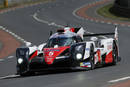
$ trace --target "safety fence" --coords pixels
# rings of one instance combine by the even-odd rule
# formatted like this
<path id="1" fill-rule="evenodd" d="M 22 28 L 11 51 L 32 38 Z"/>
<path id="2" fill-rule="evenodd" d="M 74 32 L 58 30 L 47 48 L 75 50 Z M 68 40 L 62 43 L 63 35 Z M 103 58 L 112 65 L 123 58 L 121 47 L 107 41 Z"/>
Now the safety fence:
<path id="1" fill-rule="evenodd" d="M 22 3 L 34 1 L 40 1 L 38 0 L 8 0 L 8 3 L 11 4 L 18 3 Z"/>

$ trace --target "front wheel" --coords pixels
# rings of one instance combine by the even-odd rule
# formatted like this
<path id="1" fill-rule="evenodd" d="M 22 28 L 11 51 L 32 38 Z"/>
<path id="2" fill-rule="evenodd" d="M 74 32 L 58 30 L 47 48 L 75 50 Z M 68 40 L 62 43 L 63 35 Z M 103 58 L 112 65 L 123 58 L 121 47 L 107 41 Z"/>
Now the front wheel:
<path id="1" fill-rule="evenodd" d="M 18 63 L 16 68 L 17 70 L 17 74 L 19 74 L 21 76 L 27 76 L 34 75 L 36 73 L 29 70 L 29 66 L 26 64 L 24 63 L 20 65 Z"/>
<path id="2" fill-rule="evenodd" d="M 35 72 L 33 72 L 27 71 L 29 72 L 26 72 L 22 73 L 24 72 L 19 72 L 19 75 L 22 76 L 28 76 L 35 75 Z"/>

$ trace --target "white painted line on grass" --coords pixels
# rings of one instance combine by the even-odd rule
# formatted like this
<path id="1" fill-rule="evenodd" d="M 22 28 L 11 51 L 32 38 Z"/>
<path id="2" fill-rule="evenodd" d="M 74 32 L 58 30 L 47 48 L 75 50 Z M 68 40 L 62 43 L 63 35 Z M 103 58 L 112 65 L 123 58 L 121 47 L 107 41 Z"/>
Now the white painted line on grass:
<path id="1" fill-rule="evenodd" d="M 126 76 L 128 77 L 125 77 L 113 80 L 108 81 L 108 83 L 115 83 L 121 81 L 130 79 L 130 76 Z"/>

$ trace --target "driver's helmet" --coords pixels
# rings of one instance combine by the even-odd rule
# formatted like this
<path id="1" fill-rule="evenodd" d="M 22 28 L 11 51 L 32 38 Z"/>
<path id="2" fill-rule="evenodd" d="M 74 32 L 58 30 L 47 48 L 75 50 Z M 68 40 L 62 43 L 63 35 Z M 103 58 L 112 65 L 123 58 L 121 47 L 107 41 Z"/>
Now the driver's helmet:
<path id="1" fill-rule="evenodd" d="M 98 39 L 97 37 L 91 37 L 90 40 L 95 41 L 99 40 Z"/>
<path id="2" fill-rule="evenodd" d="M 64 30 L 66 31 L 68 31 L 72 28 L 68 27 L 65 27 Z"/>

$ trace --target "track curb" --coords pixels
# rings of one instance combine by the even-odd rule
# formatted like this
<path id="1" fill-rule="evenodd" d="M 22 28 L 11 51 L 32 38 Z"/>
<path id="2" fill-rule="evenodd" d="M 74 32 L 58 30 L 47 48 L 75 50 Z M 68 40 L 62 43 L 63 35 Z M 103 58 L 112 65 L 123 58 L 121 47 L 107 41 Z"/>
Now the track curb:
<path id="1" fill-rule="evenodd" d="M 0 51 L 2 49 L 3 45 L 0 41 Z"/>
<path id="2" fill-rule="evenodd" d="M 3 59 L 1 59 L 2 58 L 4 58 L 8 56 L 14 52 L 15 52 L 16 48 L 17 48 L 23 43 L 24 43 L 28 42 L 16 34 L 14 33 L 2 26 L 0 26 L 0 33 L 1 31 L 3 35 L 4 34 L 13 40 L 15 42 L 12 42 L 16 45 L 13 49 L 10 45 L 10 49 L 11 47 L 12 49 L 9 53 L 9 49 L 8 52 L 6 52 L 7 50 L 4 49 L 8 49 L 9 46 L 7 45 L 6 40 L 5 42 L 3 37 L 1 40 L 2 46 L 4 46 L 0 49 L 0 59 L 2 60 L 3 61 Z M 11 11 L 15 11 L 17 9 L 26 8 L 27 7 L 31 7 L 37 5 L 39 5 L 44 3 L 46 2 L 38 2 L 34 3 L 28 4 L 16 6 L 8 8 L 7 8 L 0 10 L 0 14 L 6 13 Z M 52 1 L 54 0 L 50 0 L 48 1 Z"/>
<path id="3" fill-rule="evenodd" d="M 0 14 L 7 13 L 5 12 L 13 11 L 17 9 L 23 8 L 30 7 L 37 5 L 39 5 L 44 3 L 46 2 L 37 2 L 35 3 L 27 4 L 23 5 L 25 4 L 21 5 L 20 5 L 8 8 L 3 8 L 5 9 L 0 10 Z M 48 0 L 51 1 L 53 0 Z"/>
<path id="4" fill-rule="evenodd" d="M 0 26 L 0 30 L 1 36 L 4 35 L 2 36 L 4 37 L 0 38 L 0 42 L 2 45 L 2 47 L 0 47 L 0 60 L 3 61 L 4 61 L 5 57 L 6 57 L 15 52 L 16 48 L 18 48 L 21 44 L 21 42 L 24 43 L 28 42 L 27 41 L 17 35 L 9 30 L 2 26 Z M 37 5 L 41 4 L 44 2 L 40 2 L 31 4 L 17 6 L 15 7 L 7 8 L 0 10 L 0 14 L 6 13 L 11 11 L 15 11 L 17 9 L 28 7 L 34 6 Z M 8 44 L 10 43 L 11 40 L 12 45 Z M 11 39 L 8 41 L 7 38 Z M 8 50 L 11 49 L 10 51 Z M 14 44 L 16 45 L 13 45 Z"/>
<path id="5" fill-rule="evenodd" d="M 92 9 L 91 8 L 96 6 L 99 5 L 112 1 L 113 0 L 101 0 L 99 1 L 87 4 L 83 6 L 82 6 L 74 11 L 73 14 L 77 17 L 81 19 L 85 19 L 93 22 L 103 23 L 115 25 L 118 25 L 130 27 L 130 22 L 128 22 L 116 21 L 116 22 L 110 19 L 103 19 L 89 16 L 87 13 L 88 9 Z"/>
<path id="6" fill-rule="evenodd" d="M 130 80 L 128 80 L 126 81 L 114 84 L 108 87 L 130 87 Z"/>
<path id="7" fill-rule="evenodd" d="M 3 58 L 4 58 L 10 55 L 15 52 L 16 48 L 20 46 L 22 44 L 20 42 L 16 40 L 13 36 L 6 32 L 1 29 L 0 30 L 0 43 L 2 43 L 2 48 L 0 50 L 0 59 Z"/>

